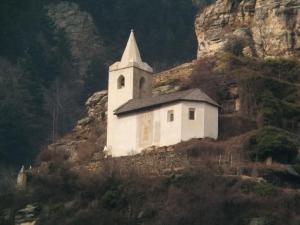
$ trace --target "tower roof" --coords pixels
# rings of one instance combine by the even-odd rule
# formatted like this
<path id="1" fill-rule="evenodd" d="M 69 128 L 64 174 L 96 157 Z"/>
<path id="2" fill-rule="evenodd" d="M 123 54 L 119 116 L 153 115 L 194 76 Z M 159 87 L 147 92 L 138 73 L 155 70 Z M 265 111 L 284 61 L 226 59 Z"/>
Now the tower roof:
<path id="1" fill-rule="evenodd" d="M 122 56 L 121 61 L 117 62 L 110 66 L 110 71 L 116 70 L 128 67 L 136 67 L 143 70 L 150 72 L 153 72 L 153 70 L 147 63 L 143 62 L 141 58 L 139 49 L 135 38 L 134 32 L 132 29 L 125 49 L 125 50 Z"/>
<path id="2" fill-rule="evenodd" d="M 121 60 L 121 64 L 127 64 L 131 62 L 142 63 L 142 60 L 140 54 L 139 49 L 137 45 L 135 37 L 134 32 L 132 29 L 126 46 L 126 47 Z"/>

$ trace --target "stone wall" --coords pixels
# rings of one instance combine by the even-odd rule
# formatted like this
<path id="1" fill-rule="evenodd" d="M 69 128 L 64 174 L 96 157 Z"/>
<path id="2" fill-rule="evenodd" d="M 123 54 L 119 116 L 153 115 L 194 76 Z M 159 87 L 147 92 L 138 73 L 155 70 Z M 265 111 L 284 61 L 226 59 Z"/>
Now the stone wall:
<path id="1" fill-rule="evenodd" d="M 74 172 L 83 173 L 89 172 L 92 173 L 109 173 L 116 172 L 123 176 L 130 176 L 130 174 L 137 174 L 143 176 L 163 176 L 176 173 L 180 173 L 189 169 L 194 169 L 214 167 L 222 167 L 230 173 L 236 174 L 240 165 L 240 154 L 238 149 L 226 151 L 216 151 L 212 148 L 217 148 L 215 141 L 204 140 L 205 143 L 198 149 L 188 148 L 190 147 L 185 148 L 177 145 L 173 146 L 158 148 L 150 148 L 139 154 L 130 156 L 111 158 L 94 158 L 93 161 L 73 167 Z M 195 138 L 196 143 L 198 142 Z M 208 149 L 212 152 L 206 150 Z"/>
<path id="2" fill-rule="evenodd" d="M 180 171 L 188 167 L 189 162 L 187 156 L 187 152 L 180 151 L 176 151 L 171 147 L 167 147 L 169 148 L 152 149 L 152 151 L 146 152 L 140 154 L 129 156 L 113 158 L 95 158 L 93 161 L 81 166 L 74 167 L 74 170 L 80 172 L 83 168 L 91 172 L 99 172 L 103 171 L 108 172 L 114 172 L 118 171 L 122 175 L 127 175 L 133 172 L 141 175 L 154 176 L 158 176 L 170 173 L 176 171 Z"/>

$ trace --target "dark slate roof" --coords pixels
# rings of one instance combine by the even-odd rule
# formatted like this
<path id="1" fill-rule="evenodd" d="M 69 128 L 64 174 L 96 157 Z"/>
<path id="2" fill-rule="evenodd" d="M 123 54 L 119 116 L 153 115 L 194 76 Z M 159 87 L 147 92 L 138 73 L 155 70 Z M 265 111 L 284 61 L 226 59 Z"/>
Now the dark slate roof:
<path id="1" fill-rule="evenodd" d="M 187 101 L 204 102 L 212 105 L 218 107 L 220 107 L 217 103 L 208 96 L 201 90 L 197 88 L 198 89 L 192 89 L 161 95 L 152 97 L 137 99 L 132 99 L 128 101 L 113 112 L 117 115 L 125 114 L 131 112 L 143 110 L 147 109 L 161 106 L 165 104 L 181 101 Z"/>

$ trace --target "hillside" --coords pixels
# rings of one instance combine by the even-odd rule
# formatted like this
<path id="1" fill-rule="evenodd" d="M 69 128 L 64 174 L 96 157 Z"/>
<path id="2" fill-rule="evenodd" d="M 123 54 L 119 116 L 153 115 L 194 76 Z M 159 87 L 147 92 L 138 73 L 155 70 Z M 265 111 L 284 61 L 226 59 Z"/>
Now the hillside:
<path id="1" fill-rule="evenodd" d="M 156 75 L 154 92 L 166 92 L 193 87 L 200 87 L 210 93 L 223 107 L 220 117 L 220 137 L 218 141 L 208 140 L 192 140 L 163 148 L 149 149 L 138 155 L 119 158 L 107 158 L 102 150 L 105 144 L 107 95 L 106 91 L 95 93 L 86 103 L 88 117 L 80 120 L 73 131 L 41 153 L 28 183 L 26 191 L 14 196 L 16 203 L 12 203 L 12 196 L 7 196 L 6 205 L 20 209 L 28 204 L 37 203 L 40 210 L 34 212 L 34 220 L 39 224 L 116 224 L 123 223 L 128 224 L 243 224 L 248 225 L 257 224 L 293 224 L 298 222 L 298 205 L 300 181 L 298 151 L 300 145 L 299 128 L 299 72 L 300 66 L 297 60 L 280 58 L 262 60 L 220 53 L 219 57 L 212 57 L 199 60 Z M 69 217 L 70 213 L 75 213 L 76 217 Z M 170 74 L 174 76 L 171 81 Z"/>
<path id="2" fill-rule="evenodd" d="M 66 53 L 56 46 L 53 58 L 57 59 L 57 54 L 68 54 L 68 61 L 62 61 L 68 65 L 67 78 L 54 82 L 48 97 L 55 100 L 53 125 L 62 123 L 58 115 L 69 116 L 68 112 L 74 109 L 62 103 L 68 103 L 72 95 L 61 95 L 60 91 L 70 88 L 81 100 L 86 116 L 82 112 L 75 116 L 69 128 L 59 134 L 49 132 L 56 137 L 38 153 L 32 168 L 27 167 L 18 174 L 18 185 L 15 184 L 15 172 L 7 170 L 0 170 L 0 224 L 7 225 L 75 225 L 90 224 L 183 225 L 299 225 L 300 183 L 300 63 L 296 45 L 298 38 L 298 8 L 290 12 L 290 7 L 298 6 L 296 1 L 281 2 L 273 9 L 265 8 L 258 10 L 259 1 L 240 1 L 220 0 L 202 10 L 201 1 L 193 1 L 193 7 L 197 6 L 199 11 L 195 19 L 195 25 L 198 41 L 198 58 L 193 60 L 191 39 L 181 42 L 187 28 L 183 21 L 172 24 L 174 8 L 182 10 L 183 15 L 190 14 L 190 6 L 184 1 L 157 1 L 152 2 L 134 1 L 123 4 L 117 0 L 97 4 L 92 0 L 83 2 L 78 0 L 71 3 L 58 1 L 47 5 L 46 13 L 53 21 L 53 32 L 63 33 L 63 39 L 56 39 L 57 46 L 69 46 Z M 106 143 L 107 91 L 94 89 L 95 81 L 107 74 L 106 69 L 99 71 L 98 64 L 105 65 L 112 62 L 123 48 L 122 35 L 128 36 L 127 31 L 120 31 L 120 36 L 113 38 L 111 32 L 119 29 L 122 22 L 127 29 L 132 21 L 131 8 L 138 9 L 148 7 L 136 18 L 143 18 L 137 24 L 137 38 L 143 47 L 146 61 L 158 68 L 171 68 L 154 74 L 153 96 L 191 88 L 200 88 L 221 106 L 219 114 L 219 140 L 206 139 L 194 139 L 171 146 L 157 147 L 153 146 L 143 150 L 141 154 L 113 158 L 103 150 Z M 248 43 L 249 37 L 235 37 L 236 30 L 245 29 L 253 32 L 256 22 L 268 26 L 278 16 L 287 23 L 280 23 L 284 28 L 266 36 L 263 46 L 254 38 Z M 182 27 L 182 36 L 162 26 L 149 31 L 143 27 L 151 20 L 147 16 L 153 17 L 153 9 L 158 15 L 152 22 L 166 15 L 157 8 L 171 10 L 170 23 L 174 29 Z M 19 103 L 27 114 L 27 105 L 34 106 L 26 88 L 15 94 L 5 107 L 18 100 L 4 115 L 12 121 L 20 114 L 11 114 L 11 110 L 19 108 Z M 6 59 L 2 61 L 3 66 L 15 79 L 6 81 L 5 85 L 13 85 L 15 91 L 23 85 L 23 66 L 18 67 Z M 158 59 L 153 46 L 158 39 L 173 34 L 175 39 L 166 39 L 165 47 L 175 48 L 170 50 L 161 49 L 162 60 Z M 292 48 L 290 39 L 281 39 L 285 32 L 295 32 Z M 110 13 L 120 15 L 116 23 L 108 20 Z M 86 97 L 81 91 L 84 86 L 92 96 Z M 169 30 L 159 37 L 156 29 Z M 61 114 L 56 114 L 56 108 L 60 112 L 65 106 L 68 111 Z M 256 54 L 244 54 L 251 47 Z M 210 34 L 218 36 L 219 40 L 212 41 Z M 268 48 L 267 54 L 261 54 L 261 48 Z M 76 71 L 76 86 L 72 75 L 72 71 Z M 274 46 L 273 38 L 283 45 Z M 45 129 L 45 125 L 34 120 L 36 124 Z M 7 88 L 5 94 L 15 93 Z M 30 113 L 25 117 L 37 119 Z M 146 42 L 148 38 L 153 38 L 153 43 Z M 82 54 L 82 48 L 89 53 Z M 16 123 L 22 122 L 22 116 Z M 91 71 L 90 65 L 96 66 Z M 258 14 L 266 16 L 257 18 Z M 290 22 L 295 24 L 291 29 Z M 61 85 L 66 82 L 67 88 Z M 5 123 L 8 128 L 11 123 Z M 97 79 L 92 78 L 101 74 Z M 203 43 L 207 48 L 203 50 Z"/>

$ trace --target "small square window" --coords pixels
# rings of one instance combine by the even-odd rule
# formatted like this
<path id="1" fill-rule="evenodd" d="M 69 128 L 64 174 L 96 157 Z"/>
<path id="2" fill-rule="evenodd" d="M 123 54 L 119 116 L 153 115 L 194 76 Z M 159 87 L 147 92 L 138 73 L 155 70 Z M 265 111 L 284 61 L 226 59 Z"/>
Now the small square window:
<path id="1" fill-rule="evenodd" d="M 189 120 L 195 120 L 195 108 L 189 108 Z"/>
<path id="2" fill-rule="evenodd" d="M 169 110 L 168 112 L 168 116 L 167 121 L 170 122 L 174 121 L 174 111 L 173 110 Z"/>

